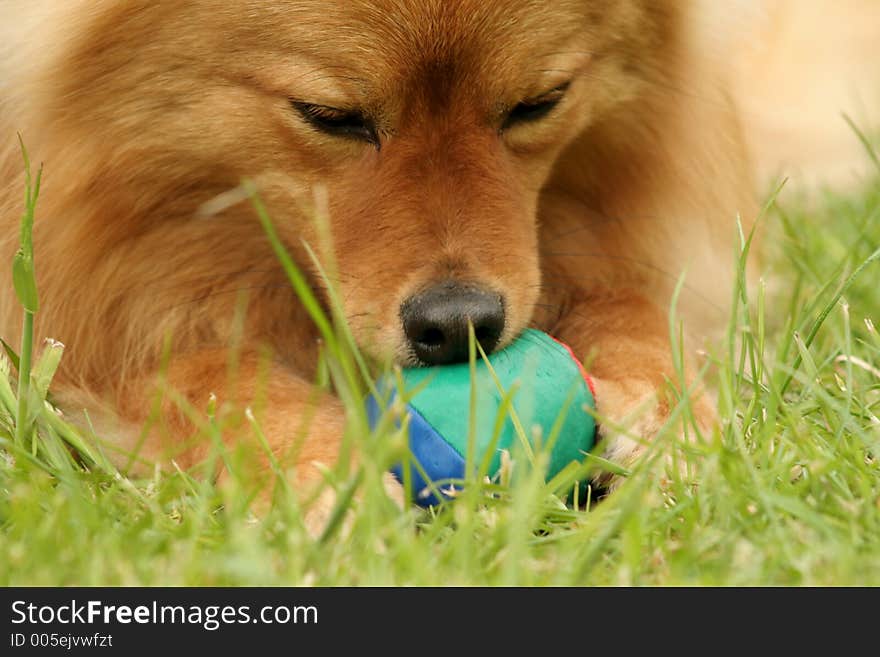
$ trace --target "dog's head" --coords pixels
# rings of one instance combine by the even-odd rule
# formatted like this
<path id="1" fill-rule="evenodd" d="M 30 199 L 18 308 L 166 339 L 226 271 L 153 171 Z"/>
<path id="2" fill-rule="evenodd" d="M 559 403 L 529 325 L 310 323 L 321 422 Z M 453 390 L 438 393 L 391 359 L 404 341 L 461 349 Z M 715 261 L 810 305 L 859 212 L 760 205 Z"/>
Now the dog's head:
<path id="1" fill-rule="evenodd" d="M 467 357 L 468 321 L 487 350 L 502 346 L 528 324 L 539 294 L 538 199 L 561 152 L 612 104 L 625 96 L 647 49 L 654 48 L 656 4 L 631 0 L 345 0 L 190 0 L 148 8 L 136 2 L 110 20 L 93 53 L 118 68 L 79 71 L 106 87 L 106 104 L 95 109 L 94 122 L 113 105 L 116 128 L 126 129 L 117 114 L 128 106 L 143 158 L 160 149 L 169 176 L 182 160 L 194 164 L 188 176 L 254 177 L 281 236 L 297 253 L 303 240 L 321 253 L 320 218 L 326 218 L 332 239 L 344 311 L 360 344 L 374 355 L 389 355 L 404 363 L 439 363 Z"/>
<path id="2" fill-rule="evenodd" d="M 592 45 L 586 37 L 586 2 L 560 2 L 550 12 L 535 3 L 503 1 L 419 2 L 294 2 L 304 19 L 291 32 L 297 55 L 280 64 L 275 77 L 265 81 L 279 91 L 278 106 L 288 123 L 291 147 L 298 155 L 297 175 L 325 188 L 345 310 L 359 340 L 406 363 L 439 363 L 467 359 L 469 320 L 482 347 L 490 351 L 514 337 L 529 321 L 540 287 L 536 218 L 538 195 L 558 154 L 585 123 Z"/>

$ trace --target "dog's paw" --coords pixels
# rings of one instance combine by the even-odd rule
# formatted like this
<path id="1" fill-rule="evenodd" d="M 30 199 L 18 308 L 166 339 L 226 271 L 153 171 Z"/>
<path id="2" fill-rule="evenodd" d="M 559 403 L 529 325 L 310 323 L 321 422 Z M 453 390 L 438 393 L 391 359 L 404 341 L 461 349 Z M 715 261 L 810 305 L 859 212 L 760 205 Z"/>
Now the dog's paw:
<path id="1" fill-rule="evenodd" d="M 403 510 L 406 504 L 405 497 L 405 493 L 402 484 L 390 473 L 385 473 L 383 476 L 383 486 L 387 495 L 395 504 L 399 509 Z"/>
<path id="2" fill-rule="evenodd" d="M 304 516 L 304 524 L 309 534 L 314 538 L 321 536 L 327 528 L 335 510 L 338 497 L 336 490 L 326 486 L 310 505 Z M 382 478 L 382 485 L 387 496 L 401 511 L 405 508 L 405 496 L 403 487 L 394 477 L 391 473 L 383 473 Z M 349 508 L 342 520 L 342 526 L 340 530 L 344 536 L 350 532 L 356 510 L 356 505 Z M 354 495 L 357 504 L 363 504 L 363 496 L 360 491 Z"/>
<path id="3" fill-rule="evenodd" d="M 694 441 L 697 435 L 708 436 L 718 421 L 717 410 L 705 393 L 697 393 L 690 399 L 690 414 L 681 413 L 673 419 L 675 406 L 663 389 L 659 390 L 648 381 L 631 379 L 624 381 L 595 380 L 597 411 L 599 418 L 599 441 L 604 458 L 628 470 L 634 468 L 659 436 L 667 436 L 681 444 Z M 667 456 L 661 460 L 669 467 L 679 467 L 681 476 L 686 474 L 683 469 L 684 460 L 672 458 L 673 450 L 680 448 L 676 445 L 657 445 Z M 596 483 L 602 487 L 613 490 L 625 479 L 613 473 L 603 472 L 596 477 Z M 693 417 L 693 424 L 684 419 Z"/>

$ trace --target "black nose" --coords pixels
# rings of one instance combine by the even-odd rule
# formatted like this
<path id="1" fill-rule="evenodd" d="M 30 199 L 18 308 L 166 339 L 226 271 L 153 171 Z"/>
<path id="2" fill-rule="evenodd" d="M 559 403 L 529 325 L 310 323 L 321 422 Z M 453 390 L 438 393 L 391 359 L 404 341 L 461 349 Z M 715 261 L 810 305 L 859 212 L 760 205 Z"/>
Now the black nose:
<path id="1" fill-rule="evenodd" d="M 488 355 L 497 345 L 505 324 L 504 306 L 500 295 L 460 283 L 450 281 L 435 286 L 407 300 L 401 307 L 401 315 L 406 336 L 413 351 L 420 361 L 427 365 L 437 365 L 468 361 L 468 321 L 473 324 L 476 339 Z"/>

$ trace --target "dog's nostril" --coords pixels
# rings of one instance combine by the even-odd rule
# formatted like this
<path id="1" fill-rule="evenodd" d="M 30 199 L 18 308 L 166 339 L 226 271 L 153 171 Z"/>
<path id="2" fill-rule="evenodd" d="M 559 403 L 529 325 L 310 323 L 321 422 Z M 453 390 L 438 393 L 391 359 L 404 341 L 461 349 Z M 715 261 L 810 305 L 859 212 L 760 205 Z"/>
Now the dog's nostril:
<path id="1" fill-rule="evenodd" d="M 491 353 L 497 346 L 504 328 L 505 318 L 503 302 L 499 295 L 453 282 L 448 282 L 436 286 L 408 300 L 401 308 L 401 317 L 409 344 L 418 359 L 424 364 L 435 365 L 467 361 L 469 348 L 468 327 L 469 323 L 473 325 L 476 339 L 486 353 Z"/>
<path id="2" fill-rule="evenodd" d="M 443 343 L 445 338 L 443 333 L 439 328 L 429 327 L 422 334 L 418 341 L 426 346 L 431 347 L 439 346 Z"/>
<path id="3" fill-rule="evenodd" d="M 475 328 L 475 339 L 482 345 L 493 340 L 497 340 L 498 336 L 495 333 L 494 327 L 490 326 L 482 325 Z"/>

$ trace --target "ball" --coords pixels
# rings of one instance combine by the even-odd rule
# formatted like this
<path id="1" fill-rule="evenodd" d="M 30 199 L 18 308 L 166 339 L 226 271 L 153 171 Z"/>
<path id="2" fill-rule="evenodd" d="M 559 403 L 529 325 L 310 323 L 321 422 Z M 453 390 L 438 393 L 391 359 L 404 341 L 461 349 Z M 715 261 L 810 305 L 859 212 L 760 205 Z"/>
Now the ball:
<path id="1" fill-rule="evenodd" d="M 529 329 L 506 348 L 488 356 L 489 367 L 478 355 L 473 383 L 475 396 L 475 418 L 470 418 L 472 377 L 469 363 L 406 369 L 402 372 L 409 450 L 418 467 L 411 463 L 400 463 L 391 470 L 400 482 L 404 482 L 404 468 L 409 467 L 415 502 L 423 507 L 433 506 L 452 496 L 464 477 L 469 453 L 475 468 L 488 461 L 487 476 L 495 479 L 501 470 L 504 452 L 517 455 L 515 471 L 522 467 L 519 463 L 525 452 L 520 436 L 525 435 L 531 450 L 549 450 L 549 460 L 546 473 L 548 481 L 572 462 L 581 462 L 594 443 L 596 428 L 591 410 L 595 408 L 593 385 L 582 365 L 567 346 L 542 332 Z M 398 392 L 386 379 L 377 386 L 379 398 L 372 396 L 368 399 L 368 416 L 373 427 L 396 399 Z"/>

